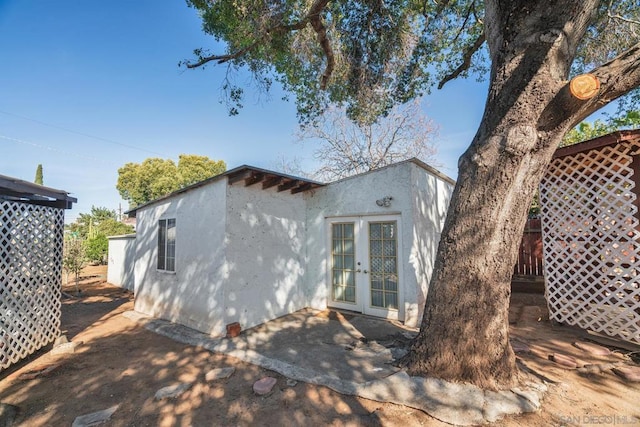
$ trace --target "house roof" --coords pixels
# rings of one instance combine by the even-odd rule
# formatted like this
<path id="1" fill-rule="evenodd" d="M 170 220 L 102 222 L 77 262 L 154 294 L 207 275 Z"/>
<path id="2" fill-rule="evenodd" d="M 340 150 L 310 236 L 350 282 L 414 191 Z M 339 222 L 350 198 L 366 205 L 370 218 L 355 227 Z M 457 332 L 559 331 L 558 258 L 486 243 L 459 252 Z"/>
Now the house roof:
<path id="1" fill-rule="evenodd" d="M 242 165 L 218 175 L 183 188 L 164 196 L 128 210 L 125 213 L 131 216 L 135 217 L 137 210 L 165 200 L 177 195 L 209 184 L 220 180 L 226 178 L 228 179 L 228 185 L 243 185 L 246 187 L 261 184 L 260 188 L 264 190 L 275 187 L 278 192 L 285 191 L 289 191 L 294 194 L 303 192 L 328 185 L 329 184 L 308 179 L 246 165 Z M 372 173 L 388 167 L 396 166 L 400 164 L 411 162 L 426 170 L 429 173 L 451 184 L 455 184 L 455 181 L 443 173 L 416 158 L 406 160 L 374 170 L 346 178 L 344 179 L 351 179 L 365 174 Z"/>
<path id="2" fill-rule="evenodd" d="M 71 197 L 67 192 L 29 182 L 3 175 L 0 175 L 0 200 L 5 200 L 14 201 L 36 205 L 46 206 L 65 209 L 71 209 L 73 203 L 77 203 L 77 198 Z"/>
<path id="3" fill-rule="evenodd" d="M 382 167 L 358 174 L 354 175 L 331 182 L 330 184 L 347 180 L 363 176 L 369 174 L 378 172 L 387 168 L 396 167 L 403 164 L 408 163 L 412 163 L 419 167 L 423 169 L 430 174 L 452 185 L 455 185 L 456 181 L 450 177 L 424 162 L 414 157 L 409 159 L 390 164 Z"/>
<path id="4" fill-rule="evenodd" d="M 233 169 L 183 188 L 169 194 L 161 197 L 128 210 L 125 213 L 131 216 L 135 216 L 137 210 L 165 200 L 179 194 L 184 193 L 220 180 L 226 178 L 228 179 L 228 185 L 243 185 L 246 187 L 261 184 L 260 188 L 264 190 L 269 188 L 276 187 L 278 192 L 289 191 L 293 194 L 299 193 L 326 185 L 326 184 L 308 179 L 246 165 L 242 165 Z"/>

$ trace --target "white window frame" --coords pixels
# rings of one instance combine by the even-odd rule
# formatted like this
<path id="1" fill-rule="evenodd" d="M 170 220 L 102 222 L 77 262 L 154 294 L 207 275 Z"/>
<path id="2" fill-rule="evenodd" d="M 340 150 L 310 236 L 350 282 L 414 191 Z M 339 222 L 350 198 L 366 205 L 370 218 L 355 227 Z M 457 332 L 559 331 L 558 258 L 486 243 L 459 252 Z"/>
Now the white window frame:
<path id="1" fill-rule="evenodd" d="M 168 218 L 158 220 L 158 236 L 157 271 L 176 272 L 175 263 L 176 259 L 175 255 L 176 225 L 176 218 Z"/>

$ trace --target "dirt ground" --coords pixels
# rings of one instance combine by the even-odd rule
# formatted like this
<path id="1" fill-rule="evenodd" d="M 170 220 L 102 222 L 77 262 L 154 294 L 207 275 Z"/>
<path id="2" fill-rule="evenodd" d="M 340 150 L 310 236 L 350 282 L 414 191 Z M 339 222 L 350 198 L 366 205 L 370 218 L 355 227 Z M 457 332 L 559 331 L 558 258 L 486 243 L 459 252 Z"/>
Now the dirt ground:
<path id="1" fill-rule="evenodd" d="M 72 354 L 52 355 L 44 350 L 0 374 L 0 402 L 15 405 L 20 409 L 13 425 L 36 426 L 69 426 L 77 416 L 119 405 L 109 421 L 102 425 L 117 426 L 303 425 L 358 426 L 437 426 L 446 425 L 420 411 L 407 407 L 341 395 L 327 388 L 303 383 L 287 384 L 287 378 L 233 358 L 175 342 L 151 332 L 122 316 L 122 312 L 133 309 L 133 298 L 131 293 L 105 283 L 106 271 L 101 267 L 91 267 L 84 271 L 80 297 L 63 298 L 62 330 L 69 340 L 80 344 Z M 519 364 L 547 381 L 549 388 L 540 412 L 520 416 L 508 417 L 494 424 L 499 426 L 600 425 L 640 425 L 640 383 L 628 383 L 610 371 L 587 374 L 564 368 L 548 360 L 549 353 L 561 353 L 575 357 L 583 364 L 608 362 L 634 364 L 629 350 L 616 349 L 612 355 L 598 356 L 584 352 L 573 345 L 581 336 L 574 329 L 552 324 L 546 319 L 543 299 L 541 295 L 514 294 L 512 304 L 512 340 L 525 350 L 518 353 Z M 196 382 L 192 388 L 177 398 L 154 400 L 156 390 L 178 382 Z M 265 375 L 277 378 L 275 389 L 266 396 L 254 395 L 252 384 Z M 230 378 L 209 382 L 204 380 L 205 373 L 219 367 L 235 367 L 235 372 Z M 74 295 L 73 285 L 63 290 Z"/>

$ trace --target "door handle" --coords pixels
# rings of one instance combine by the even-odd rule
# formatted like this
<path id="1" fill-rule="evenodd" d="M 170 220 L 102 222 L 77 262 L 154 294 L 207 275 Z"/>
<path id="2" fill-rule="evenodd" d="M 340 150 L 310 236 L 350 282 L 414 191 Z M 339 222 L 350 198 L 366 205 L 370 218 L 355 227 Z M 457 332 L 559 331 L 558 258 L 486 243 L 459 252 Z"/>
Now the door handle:
<path id="1" fill-rule="evenodd" d="M 365 274 L 369 273 L 368 272 L 366 269 L 362 272 Z"/>

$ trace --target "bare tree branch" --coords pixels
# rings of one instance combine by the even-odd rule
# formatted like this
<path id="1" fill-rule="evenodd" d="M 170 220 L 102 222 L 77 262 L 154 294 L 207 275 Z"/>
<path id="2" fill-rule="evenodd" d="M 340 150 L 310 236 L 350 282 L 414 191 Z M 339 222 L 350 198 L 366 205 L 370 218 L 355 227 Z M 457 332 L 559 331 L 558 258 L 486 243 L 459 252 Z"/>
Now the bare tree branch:
<path id="1" fill-rule="evenodd" d="M 475 52 L 477 52 L 485 41 L 485 36 L 484 31 L 476 40 L 472 46 L 465 52 L 463 56 L 463 60 L 462 64 L 451 73 L 447 75 L 440 81 L 438 85 L 438 89 L 441 89 L 447 82 L 452 80 L 456 78 L 463 72 L 469 69 L 471 62 L 472 57 Z"/>
<path id="2" fill-rule="evenodd" d="M 200 67 L 211 61 L 217 61 L 218 64 L 222 64 L 231 60 L 239 58 L 251 50 L 255 47 L 260 44 L 261 41 L 256 41 L 248 46 L 232 54 L 218 55 L 212 55 L 204 57 L 194 63 L 187 61 L 182 62 L 187 68 L 192 69 Z"/>
<path id="3" fill-rule="evenodd" d="M 640 21 L 627 18 L 618 14 L 611 14 L 609 11 L 607 14 L 610 19 L 617 20 L 628 23 L 638 25 L 640 25 Z"/>
<path id="4" fill-rule="evenodd" d="M 320 140 L 319 145 L 313 156 L 323 164 L 314 175 L 318 180 L 331 181 L 382 167 L 398 161 L 416 157 L 429 163 L 434 160 L 436 149 L 432 141 L 435 131 L 433 124 L 424 116 L 418 100 L 413 103 L 394 108 L 388 116 L 372 124 L 361 125 L 350 120 L 342 109 L 332 108 L 326 112 L 316 126 L 303 128 L 298 139 Z"/>

